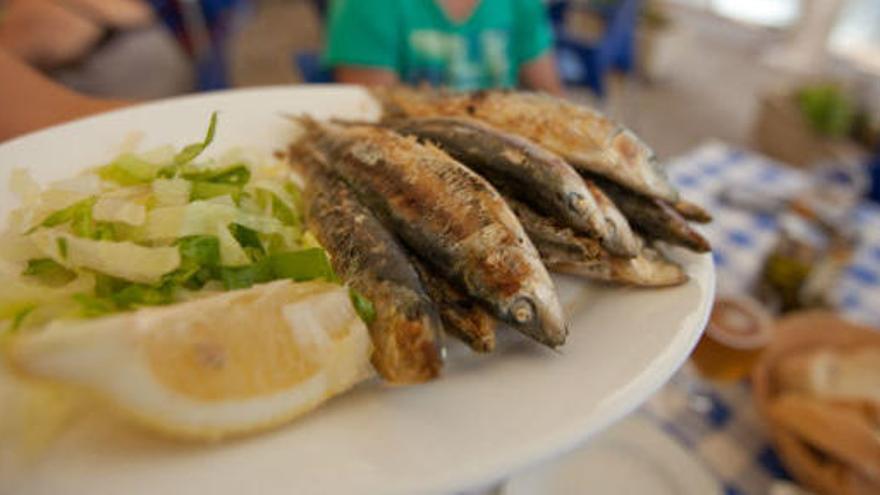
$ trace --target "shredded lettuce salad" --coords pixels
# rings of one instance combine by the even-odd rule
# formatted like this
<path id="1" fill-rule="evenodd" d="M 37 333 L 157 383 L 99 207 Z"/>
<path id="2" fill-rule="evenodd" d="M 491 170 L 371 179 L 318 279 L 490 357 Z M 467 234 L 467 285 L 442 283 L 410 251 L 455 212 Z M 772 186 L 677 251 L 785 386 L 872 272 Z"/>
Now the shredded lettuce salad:
<path id="1" fill-rule="evenodd" d="M 326 253 L 304 228 L 299 186 L 284 163 L 258 165 L 234 153 L 218 159 L 196 160 L 213 141 L 218 117 L 213 114 L 204 140 L 177 150 L 167 147 L 140 154 L 124 153 L 107 164 L 91 169 L 76 177 L 41 188 L 23 168 L 12 171 L 11 188 L 20 198 L 22 205 L 11 213 L 7 229 L 0 237 L 0 334 L 39 327 L 56 318 L 90 318 L 141 307 L 167 304 L 284 278 L 302 281 L 322 278 L 337 281 Z M 372 306 L 361 296 L 352 292 L 352 300 L 364 320 L 372 319 Z"/>

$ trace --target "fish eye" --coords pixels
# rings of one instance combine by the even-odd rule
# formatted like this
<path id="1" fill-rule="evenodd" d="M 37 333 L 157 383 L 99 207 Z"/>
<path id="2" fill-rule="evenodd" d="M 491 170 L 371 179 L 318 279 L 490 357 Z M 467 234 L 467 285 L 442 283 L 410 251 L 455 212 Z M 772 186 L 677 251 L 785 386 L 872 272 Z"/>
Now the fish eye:
<path id="1" fill-rule="evenodd" d="M 571 208 L 580 213 L 587 211 L 588 207 L 587 201 L 581 194 L 574 192 L 568 194 L 568 202 Z"/>
<path id="2" fill-rule="evenodd" d="M 618 233 L 618 225 L 615 223 L 610 221 L 606 224 L 609 234 L 609 236 L 616 236 Z"/>
<path id="3" fill-rule="evenodd" d="M 513 320 L 520 324 L 530 323 L 535 318 L 535 307 L 531 299 L 524 297 L 520 297 L 512 304 L 509 313 Z"/>

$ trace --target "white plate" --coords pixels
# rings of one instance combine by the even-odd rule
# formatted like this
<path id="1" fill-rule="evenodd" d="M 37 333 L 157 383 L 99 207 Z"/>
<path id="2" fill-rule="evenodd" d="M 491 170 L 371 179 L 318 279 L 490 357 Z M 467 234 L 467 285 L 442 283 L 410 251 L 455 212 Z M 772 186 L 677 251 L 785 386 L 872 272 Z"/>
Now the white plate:
<path id="1" fill-rule="evenodd" d="M 599 435 L 587 445 L 557 460 L 551 461 L 512 477 L 506 484 L 501 493 L 505 495 L 579 495 L 585 493 L 585 487 L 589 487 L 589 492 L 607 495 L 649 494 L 656 495 L 720 495 L 722 491 L 720 484 L 696 458 L 671 437 L 649 420 L 637 415 L 632 415 Z"/>
<path id="2" fill-rule="evenodd" d="M 546 458 L 572 448 L 633 409 L 655 391 L 683 362 L 704 328 L 714 291 L 714 271 L 710 256 L 674 252 L 692 278 L 685 286 L 660 290 L 596 287 L 569 279 L 557 278 L 562 298 L 570 310 L 571 334 L 568 343 L 557 353 L 513 335 L 505 338 L 495 356 L 474 356 L 453 342 L 444 378 L 422 386 L 394 389 L 370 382 L 279 431 L 215 446 L 180 445 L 146 435 L 98 415 L 75 424 L 36 464 L 16 471 L 15 479 L 0 479 L 0 487 L 14 486 L 13 494 L 103 494 L 210 493 L 214 495 L 250 493 L 341 493 L 382 494 L 443 493 L 487 483 Z M 6 184 L 11 166 L 28 166 L 40 182 L 67 177 L 82 168 L 109 160 L 134 130 L 144 134 L 141 150 L 168 143 L 180 145 L 200 139 L 211 111 L 220 110 L 219 130 L 209 154 L 219 154 L 233 146 L 259 147 L 267 152 L 283 148 L 294 128 L 281 115 L 308 112 L 318 117 L 372 118 L 378 108 L 362 89 L 342 86 L 315 86 L 254 89 L 198 95 L 148 104 L 59 126 L 0 145 L 0 184 Z M 0 214 L 4 218 L 14 202 L 7 192 L 0 196 Z"/>

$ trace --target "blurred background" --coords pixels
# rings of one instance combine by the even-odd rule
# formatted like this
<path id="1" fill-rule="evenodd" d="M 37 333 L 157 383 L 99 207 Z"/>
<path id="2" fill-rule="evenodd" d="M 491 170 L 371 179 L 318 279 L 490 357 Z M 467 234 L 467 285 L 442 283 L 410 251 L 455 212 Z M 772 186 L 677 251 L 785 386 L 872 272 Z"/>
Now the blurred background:
<path id="1" fill-rule="evenodd" d="M 806 113 L 805 123 L 823 137 L 849 137 L 869 150 L 876 145 L 880 97 L 880 5 L 874 0 L 547 0 L 546 4 L 555 36 L 558 68 L 569 96 L 596 104 L 633 128 L 663 157 L 675 156 L 712 137 L 732 145 L 747 146 L 799 165 L 825 158 L 831 153 L 857 151 L 825 138 L 812 143 L 778 142 L 779 133 L 797 139 L 791 120 L 791 111 Z M 0 45 L 69 87 L 94 96 L 122 98 L 157 98 L 203 90 L 322 81 L 332 79 L 322 65 L 328 0 L 112 0 L 102 13 L 97 0 L 6 0 L 0 28 Z M 72 20 L 51 10 L 63 9 L 65 3 L 83 17 Z M 812 88 L 799 103 L 784 97 Z M 36 38 L 31 47 L 20 47 L 22 38 Z M 153 16 L 130 7 L 138 3 Z M 45 3 L 50 9 L 32 8 Z"/>
<path id="2" fill-rule="evenodd" d="M 875 145 L 878 123 L 865 118 L 880 113 L 880 5 L 874 0 L 548 0 L 556 40 L 558 65 L 569 96 L 597 104 L 635 129 L 663 158 L 677 155 L 710 138 L 757 149 L 768 146 L 756 129 L 776 127 L 785 110 L 778 95 L 794 93 L 805 86 L 829 82 L 841 86 L 843 113 L 843 121 L 827 130 L 832 134 L 851 134 L 869 147 Z M 106 5 L 140 3 L 153 9 L 154 16 L 106 13 L 89 30 L 78 25 L 55 34 L 58 39 L 40 40 L 42 44 L 65 45 L 25 58 L 66 85 L 92 95 L 128 98 L 155 98 L 201 90 L 318 81 L 324 78 L 318 57 L 323 49 L 328 0 L 113 0 Z M 0 46 L 11 47 L 9 40 L 24 30 L 32 37 L 41 37 L 28 26 L 50 31 L 31 18 L 45 13 L 18 15 L 17 4 L 72 4 L 80 12 L 96 0 L 6 0 L 0 30 Z M 800 164 L 821 156 L 783 156 Z M 69 20 L 51 18 L 60 26 Z M 832 92 L 832 110 L 839 94 Z M 807 151 L 822 154 L 815 145 Z M 783 142 L 778 148 L 792 148 Z"/>
<path id="3" fill-rule="evenodd" d="M 655 467 L 673 458 L 670 448 L 685 452 L 717 485 L 701 493 L 880 493 L 880 332 L 880 176 L 880 0 L 573 0 L 545 2 L 544 22 L 552 29 L 554 64 L 566 97 L 600 108 L 635 131 L 652 146 L 685 196 L 707 207 L 715 221 L 703 228 L 713 247 L 718 276 L 718 298 L 709 327 L 687 366 L 644 407 L 622 428 L 610 433 L 619 452 L 656 452 Z M 166 0 L 103 2 L 96 0 L 9 0 L 0 3 L 0 47 L 44 76 L 89 97 L 143 100 L 217 89 L 333 81 L 335 75 L 323 64 L 330 2 L 315 0 Z M 510 486 L 527 486 L 544 476 L 577 478 L 578 487 L 620 469 L 587 469 L 576 462 L 571 469 L 544 465 Z M 654 434 L 673 440 L 674 448 L 640 445 Z M 594 450 L 584 454 L 593 467 L 610 458 Z"/>

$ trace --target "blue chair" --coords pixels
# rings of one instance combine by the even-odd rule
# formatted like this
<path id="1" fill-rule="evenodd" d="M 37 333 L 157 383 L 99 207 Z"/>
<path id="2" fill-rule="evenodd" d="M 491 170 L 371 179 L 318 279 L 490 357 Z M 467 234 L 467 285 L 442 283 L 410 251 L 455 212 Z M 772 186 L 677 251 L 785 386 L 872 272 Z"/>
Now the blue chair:
<path id="1" fill-rule="evenodd" d="M 868 195 L 869 199 L 874 201 L 880 203 L 880 147 L 878 147 L 874 156 L 868 166 L 871 182 L 871 186 Z"/>
<path id="2" fill-rule="evenodd" d="M 306 83 L 329 83 L 334 82 L 333 71 L 321 63 L 321 58 L 319 53 L 315 51 L 305 51 L 294 55 L 294 62 L 301 74 L 303 79 Z M 312 0 L 313 6 L 322 25 L 326 19 L 328 3 L 327 0 Z"/>
<path id="3" fill-rule="evenodd" d="M 228 40 L 231 34 L 235 16 L 240 15 L 250 6 L 248 0 L 149 0 L 157 15 L 165 24 L 192 58 L 196 76 L 196 88 L 201 91 L 223 89 L 229 87 L 229 82 L 226 52 Z"/>
<path id="4" fill-rule="evenodd" d="M 560 76 L 565 84 L 590 87 L 598 98 L 604 98 L 606 91 L 605 76 L 613 68 L 627 74 L 632 72 L 635 64 L 635 33 L 642 0 L 607 0 L 588 7 L 590 11 L 599 15 L 604 21 L 605 29 L 601 37 L 594 41 L 583 40 L 565 30 L 564 26 L 566 17 L 572 7 L 571 2 L 567 0 L 557 0 L 548 4 L 548 12 L 556 37 L 555 47 Z"/>
<path id="5" fill-rule="evenodd" d="M 321 62 L 319 53 L 313 52 L 302 52 L 294 55 L 294 61 L 300 72 L 304 81 L 311 84 L 322 83 L 333 83 L 334 79 L 332 70 L 324 66 Z"/>

